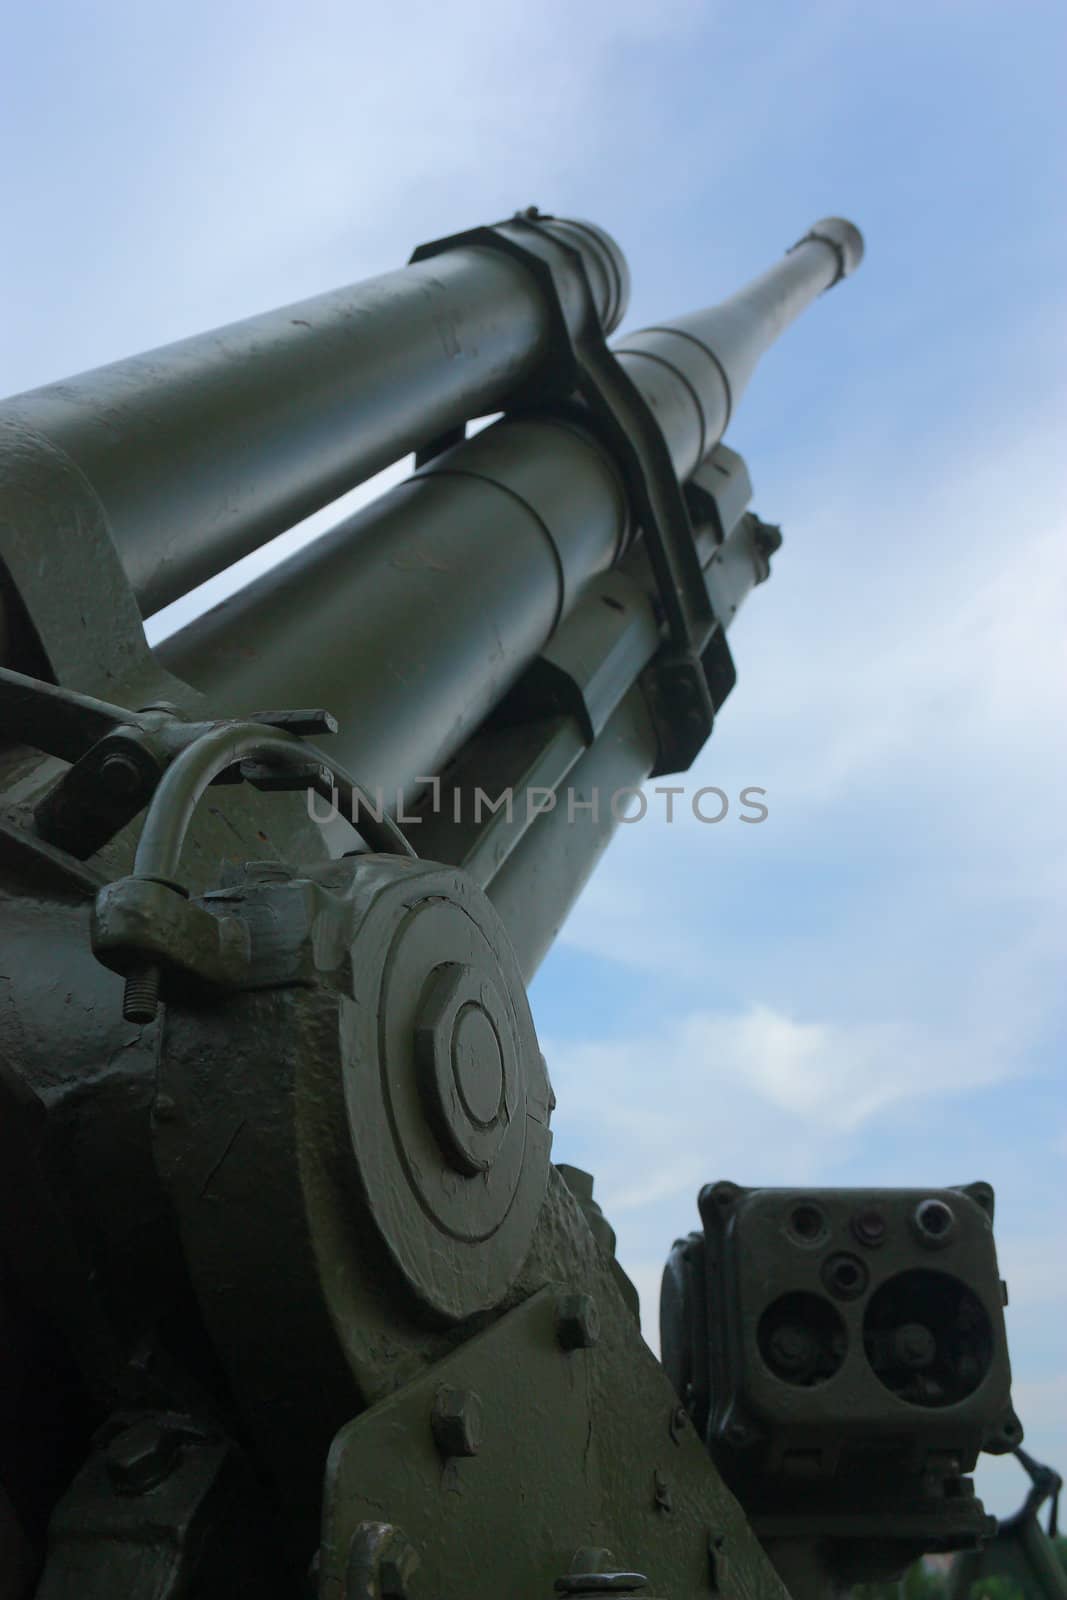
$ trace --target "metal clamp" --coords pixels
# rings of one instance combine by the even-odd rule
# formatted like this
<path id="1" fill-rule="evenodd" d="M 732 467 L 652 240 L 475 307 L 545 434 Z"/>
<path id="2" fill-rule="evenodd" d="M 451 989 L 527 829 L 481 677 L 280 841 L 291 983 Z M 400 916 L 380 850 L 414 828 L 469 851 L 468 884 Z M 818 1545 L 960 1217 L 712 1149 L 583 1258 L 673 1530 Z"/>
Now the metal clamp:
<path id="1" fill-rule="evenodd" d="M 532 208 L 513 217 L 509 225 L 531 232 L 531 248 L 491 228 L 481 228 L 422 245 L 411 259 L 425 259 L 458 247 L 492 248 L 520 261 L 540 283 L 551 320 L 550 357 L 538 379 L 530 385 L 508 412 L 570 408 L 602 443 L 618 467 L 640 524 L 669 638 L 642 678 L 659 739 L 659 752 L 654 774 L 686 770 L 710 735 L 715 713 L 732 687 L 736 677 L 724 635 L 712 610 L 698 558 L 684 495 L 674 471 L 666 441 L 650 407 L 606 343 L 580 251 L 541 225 L 554 220 Z M 562 253 L 580 284 L 585 306 L 574 335 L 564 313 L 556 262 Z"/>
<path id="2" fill-rule="evenodd" d="M 372 849 L 413 857 L 416 852 L 390 817 L 375 815 L 364 790 L 339 766 L 325 762 L 288 729 L 251 721 L 218 723 L 202 729 L 169 765 L 153 795 L 135 856 L 133 874 L 106 887 L 97 897 L 92 928 L 93 949 L 99 960 L 127 977 L 123 1016 L 140 1024 L 154 1019 L 158 1005 L 161 964 L 167 964 L 205 981 L 224 984 L 238 980 L 247 970 L 250 954 L 243 933 L 228 928 L 231 918 L 218 919 L 189 902 L 185 888 L 177 880 L 181 851 L 197 803 L 217 777 L 236 769 L 242 778 L 266 789 L 309 788 L 328 800 L 338 794 L 349 815 L 361 817 L 357 830 Z M 282 714 L 293 727 L 294 714 Z"/>

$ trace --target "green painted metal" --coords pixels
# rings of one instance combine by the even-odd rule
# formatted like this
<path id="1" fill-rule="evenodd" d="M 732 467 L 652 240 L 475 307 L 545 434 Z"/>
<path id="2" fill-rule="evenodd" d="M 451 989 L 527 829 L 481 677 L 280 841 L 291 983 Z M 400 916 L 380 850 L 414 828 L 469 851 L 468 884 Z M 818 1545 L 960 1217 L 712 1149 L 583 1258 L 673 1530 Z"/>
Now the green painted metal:
<path id="1" fill-rule="evenodd" d="M 730 302 L 607 345 L 629 292 L 623 256 L 599 229 L 529 213 L 423 247 L 401 272 L 23 396 L 0 408 L 0 557 L 7 657 L 0 678 L 2 960 L 13 1000 L 0 1014 L 1 1393 L 26 1396 L 0 1443 L 0 1532 L 13 1600 L 88 1595 L 468 1600 L 475 1594 L 647 1593 L 650 1600 L 727 1596 L 828 1595 L 841 1586 L 844 1515 L 854 1574 L 888 1571 L 901 1551 L 874 1524 L 907 1503 L 911 1541 L 971 1542 L 982 1517 L 962 1490 L 947 1512 L 916 1493 L 914 1464 L 885 1445 L 904 1413 L 867 1408 L 864 1439 L 879 1462 L 865 1506 L 823 1500 L 771 1527 L 773 1449 L 755 1476 L 735 1472 L 675 1356 L 754 1393 L 744 1346 L 754 1282 L 788 1295 L 791 1257 L 773 1229 L 753 1229 L 736 1269 L 719 1275 L 720 1320 L 678 1301 L 660 1368 L 639 1338 L 634 1295 L 587 1174 L 550 1165 L 553 1094 L 523 988 L 620 822 L 619 793 L 691 762 L 735 682 L 726 632 L 781 538 L 751 513 L 745 463 L 717 441 L 760 355 L 800 310 L 858 264 L 863 245 L 851 225 L 830 218 Z M 415 476 L 150 652 L 141 617 L 411 449 Z M 892 1305 L 852 1361 L 934 1360 L 938 1328 L 894 1324 Z M 821 1441 L 855 1437 L 857 1392 L 830 1384 L 806 1404 Z M 989 1319 L 997 1383 L 977 1392 L 962 1455 L 1008 1405 L 1002 1323 Z M 826 1313 L 773 1328 L 775 1362 L 803 1361 Z M 768 1375 L 760 1426 L 790 1430 Z M 465 424 L 496 409 L 505 419 L 466 441 Z M 923 1479 L 960 1484 L 963 1460 Z"/>
<path id="2" fill-rule="evenodd" d="M 419 776 L 438 773 L 542 647 L 588 577 L 608 569 L 619 555 L 628 520 L 620 479 L 603 452 L 578 430 L 548 422 L 517 421 L 485 430 L 165 642 L 156 654 L 172 673 L 189 679 L 232 715 L 287 701 L 330 706 L 340 722 L 337 753 L 360 781 L 396 807 L 396 793 L 414 794 Z M 551 473 L 538 475 L 537 464 L 552 463 Z"/>
<path id="3" fill-rule="evenodd" d="M 444 454 L 421 473 L 166 641 L 157 654 L 166 667 L 219 699 L 234 714 L 284 695 L 332 707 L 342 726 L 340 754 L 369 788 L 410 794 L 420 775 L 438 772 L 538 653 L 589 580 L 617 561 L 633 532 L 619 475 L 588 430 L 524 420 L 504 420 Z M 717 441 L 726 414 L 722 373 L 738 393 L 772 336 L 834 280 L 839 265 L 832 247 L 809 238 L 736 299 L 690 320 L 708 340 L 727 341 L 721 365 L 693 342 L 697 334 L 651 333 L 657 360 L 628 361 L 621 351 L 621 362 L 663 429 L 669 453 L 689 474 Z M 694 351 L 700 369 L 671 377 L 660 345 Z M 664 373 L 685 398 L 685 407 L 663 405 L 658 386 Z M 712 419 L 694 423 L 696 405 Z"/>
<path id="4" fill-rule="evenodd" d="M 605 1314 L 574 1344 L 560 1324 L 568 1296 L 548 1285 L 426 1373 L 382 1400 L 339 1434 L 330 1454 L 324 1524 L 323 1594 L 345 1595 L 344 1569 L 352 1537 L 359 1525 L 379 1518 L 386 1503 L 424 1556 L 410 1583 L 410 1595 L 501 1593 L 550 1596 L 582 1547 L 610 1551 L 615 1562 L 647 1579 L 649 1596 L 712 1594 L 712 1554 L 744 1578 L 718 1592 L 742 1592 L 753 1600 L 779 1600 L 785 1591 L 751 1534 L 740 1508 L 718 1480 L 692 1427 L 675 1419 L 677 1400 L 630 1319 Z M 436 1391 L 445 1386 L 479 1405 L 482 1435 L 472 1453 L 452 1455 L 436 1441 L 430 1420 Z M 585 1300 L 603 1311 L 618 1295 L 590 1238 Z M 454 1508 L 473 1503 L 493 1508 L 472 1527 Z M 521 1369 L 536 1404 L 516 1405 L 515 1373 Z M 632 1397 L 625 1409 L 614 1400 L 622 1384 Z M 399 1435 L 411 1443 L 403 1452 L 393 1445 Z"/>
<path id="5" fill-rule="evenodd" d="M 830 218 L 819 221 L 785 258 L 721 304 L 627 336 L 615 345 L 621 361 L 634 380 L 648 393 L 670 448 L 675 469 L 681 479 L 689 477 L 719 441 L 762 355 L 814 298 L 857 269 L 863 258 L 864 244 L 857 228 L 842 219 Z"/>
<path id="6" fill-rule="evenodd" d="M 508 929 L 527 982 L 533 976 L 619 826 L 619 818 L 652 770 L 656 749 L 655 728 L 641 689 L 635 685 L 616 709 L 598 738 L 566 776 L 566 794 L 554 806 L 535 816 L 524 837 L 490 881 L 487 891 Z"/>
<path id="7" fill-rule="evenodd" d="M 520 264 L 481 243 L 15 397 L 0 410 L 0 449 L 11 431 L 0 470 L 12 495 L 42 472 L 70 474 L 88 482 L 143 613 L 151 613 L 387 465 L 473 417 L 498 411 L 521 381 L 536 376 L 547 354 L 551 328 L 548 306 Z M 613 240 L 587 225 L 562 223 L 561 236 L 580 253 L 609 328 L 626 308 L 625 264 Z M 68 525 L 60 502 L 49 520 L 49 538 L 59 541 Z"/>

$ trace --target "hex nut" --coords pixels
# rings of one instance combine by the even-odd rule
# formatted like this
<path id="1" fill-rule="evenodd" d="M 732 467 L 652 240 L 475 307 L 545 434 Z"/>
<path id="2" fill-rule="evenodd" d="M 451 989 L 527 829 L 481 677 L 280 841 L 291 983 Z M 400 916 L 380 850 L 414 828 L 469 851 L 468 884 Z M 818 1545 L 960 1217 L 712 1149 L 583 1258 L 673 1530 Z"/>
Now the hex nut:
<path id="1" fill-rule="evenodd" d="M 106 1470 L 115 1488 L 124 1494 L 139 1495 L 158 1485 L 168 1476 L 176 1463 L 180 1446 L 180 1439 L 177 1433 L 151 1418 L 143 1418 L 122 1431 L 109 1444 L 105 1453 Z"/>
<path id="2" fill-rule="evenodd" d="M 99 769 L 99 779 L 113 796 L 124 798 L 131 798 L 140 793 L 145 786 L 144 776 L 136 761 L 124 752 L 113 750 L 104 757 Z"/>
<path id="3" fill-rule="evenodd" d="M 410 1579 L 419 1564 L 419 1559 L 412 1546 L 402 1543 L 399 1549 L 383 1555 L 379 1564 L 378 1575 L 378 1587 L 383 1600 L 406 1600 L 410 1593 Z"/>
<path id="4" fill-rule="evenodd" d="M 598 1343 L 600 1332 L 600 1318 L 596 1302 L 590 1295 L 583 1293 L 571 1293 L 560 1296 L 557 1306 L 557 1336 L 562 1349 L 569 1351 L 592 1348 Z"/>
<path id="5" fill-rule="evenodd" d="M 402 1529 L 392 1524 L 367 1522 L 357 1525 L 350 1542 L 343 1593 L 345 1597 L 381 1600 L 409 1600 L 411 1593 L 411 1580 L 420 1565 L 418 1553 Z"/>
<path id="6" fill-rule="evenodd" d="M 441 1455 L 447 1458 L 471 1457 L 477 1454 L 482 1440 L 482 1411 L 480 1399 L 474 1391 L 443 1386 L 437 1390 L 431 1414 L 431 1424 L 434 1440 Z"/>
<path id="7" fill-rule="evenodd" d="M 448 962 L 440 964 L 429 978 L 417 1007 L 413 1042 L 419 1085 L 425 1112 L 446 1161 L 468 1178 L 490 1171 L 507 1134 L 516 1091 L 517 1065 L 509 1043 L 504 1003 L 494 983 L 474 967 Z"/>

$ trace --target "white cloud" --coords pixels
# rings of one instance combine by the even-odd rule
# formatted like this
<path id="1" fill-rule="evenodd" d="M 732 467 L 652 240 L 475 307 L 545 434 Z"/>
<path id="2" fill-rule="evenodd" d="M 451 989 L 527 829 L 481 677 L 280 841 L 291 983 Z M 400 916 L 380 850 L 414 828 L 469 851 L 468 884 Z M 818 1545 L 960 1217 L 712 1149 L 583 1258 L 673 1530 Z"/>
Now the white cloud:
<path id="1" fill-rule="evenodd" d="M 943 1125 L 946 1160 L 967 1166 L 967 1152 L 956 1131 L 965 1125 L 965 1104 L 976 1089 L 1012 1074 L 1016 1059 L 985 1034 L 980 1018 L 971 1032 L 942 1035 L 910 1023 L 877 1021 L 853 1025 L 797 1019 L 762 1005 L 734 1014 L 695 1012 L 644 1035 L 582 1042 L 544 1041 L 558 1100 L 555 1117 L 557 1157 L 587 1165 L 595 1173 L 597 1198 L 618 1234 L 618 1257 L 641 1295 L 643 1337 L 656 1352 L 661 1271 L 674 1236 L 700 1226 L 695 1200 L 702 1183 L 724 1177 L 746 1184 L 834 1184 L 842 1164 L 863 1150 L 866 1182 L 914 1184 L 916 1177 L 898 1119 L 910 1110 L 925 1128 Z M 1062 1204 L 1027 1209 L 1024 1196 L 1011 1194 L 1011 1227 L 998 1232 L 998 1259 L 1009 1286 L 1008 1335 L 1015 1373 L 1014 1402 L 1034 1454 L 1055 1464 L 1067 1461 L 1067 1380 L 1047 1364 L 1062 1343 L 1056 1334 L 1067 1310 L 1067 1267 L 1061 1246 L 1067 1217 Z M 1027 1482 L 1015 1463 L 982 1457 L 978 1473 L 978 1488 L 995 1514 L 1008 1514 L 1022 1500 Z"/>
<path id="2" fill-rule="evenodd" d="M 742 621 L 740 668 L 747 719 L 761 722 L 765 746 L 785 748 L 792 793 L 822 802 L 849 785 L 885 773 L 894 784 L 923 786 L 927 759 L 941 781 L 958 762 L 964 783 L 983 767 L 990 786 L 1063 770 L 1063 743 L 1049 736 L 1067 712 L 1067 658 L 1062 621 L 1067 599 L 1067 474 L 1062 463 L 1060 417 L 1046 406 L 1012 419 L 993 445 L 968 440 L 909 476 L 906 492 L 880 501 L 870 486 L 891 483 L 900 470 L 893 448 L 855 436 L 820 462 L 820 484 L 834 484 L 830 504 L 811 483 L 789 489 L 797 525 L 779 559 L 771 594 L 757 593 Z M 812 604 L 822 592 L 817 642 L 812 636 Z"/>
<path id="3" fill-rule="evenodd" d="M 1067 1268 L 1062 1260 L 1062 1229 L 1067 1229 L 1067 1188 L 1065 1188 L 1060 1209 L 1063 1214 L 1034 1218 L 1032 1232 L 998 1233 L 997 1242 L 998 1261 L 1009 1287 L 1009 1321 L 1014 1324 L 1025 1319 L 1037 1326 L 1053 1307 L 1061 1307 L 1060 1316 L 1067 1315 Z"/>
<path id="4" fill-rule="evenodd" d="M 1049 1379 L 1017 1382 L 1013 1386 L 1013 1399 L 1020 1416 L 1030 1417 L 1045 1427 L 1054 1425 L 1067 1430 L 1067 1374 L 1061 1374 Z"/>
<path id="5" fill-rule="evenodd" d="M 910 914 L 918 944 L 931 918 L 956 925 L 953 939 L 964 948 L 985 921 L 989 948 L 973 958 L 999 986 L 1029 1014 L 1049 1004 L 1051 964 L 1065 943 L 1061 905 L 1067 890 L 1067 839 L 1061 822 L 1067 785 L 1067 658 L 1067 484 L 1055 415 L 1030 413 L 1005 430 L 993 450 L 972 444 L 912 475 L 905 500 L 879 504 L 869 489 L 900 471 L 890 449 L 859 435 L 822 460 L 819 482 L 790 485 L 796 515 L 771 583 L 751 596 L 733 641 L 740 680 L 704 753 L 683 780 L 690 791 L 713 782 L 735 797 L 749 783 L 766 788 L 770 817 L 760 826 L 700 825 L 682 800 L 673 826 L 663 823 L 663 802 L 650 795 L 649 819 L 620 833 L 561 934 L 561 946 L 693 983 L 733 937 L 716 919 L 721 874 L 745 878 L 768 913 L 767 937 L 780 937 L 781 915 L 771 915 L 774 885 L 810 858 L 825 860 L 827 882 L 839 897 L 849 868 L 867 884 L 866 928 L 841 924 L 835 949 L 813 934 L 820 906 L 789 906 L 790 919 L 808 923 L 807 945 L 845 972 L 895 927 L 892 966 L 907 958 L 902 924 Z M 1004 481 L 1019 491 L 1006 509 Z M 911 892 L 911 908 L 896 905 L 897 896 Z"/>
<path id="6" fill-rule="evenodd" d="M 56 27 L 31 10 L 19 21 L 26 96 L 47 97 L 50 116 L 6 199 L 8 231 L 17 244 L 0 263 L 0 285 L 21 311 L 17 326 L 5 328 L 7 387 L 16 391 L 400 265 L 419 240 L 486 222 L 531 202 L 633 231 L 621 241 L 636 249 L 657 235 L 641 206 L 728 179 L 773 131 L 787 96 L 792 137 L 827 120 L 831 109 L 807 85 L 849 33 L 834 4 L 813 5 L 766 38 L 707 0 L 665 0 L 664 4 L 503 0 L 489 14 L 474 0 L 407 6 L 402 14 L 346 0 L 311 0 L 299 13 L 274 2 L 216 7 L 194 0 L 178 17 L 124 5 Z M 691 270 L 714 284 L 717 264 L 734 277 L 737 230 L 705 223 L 694 195 Z M 642 272 L 637 285 L 656 317 L 685 307 L 660 298 L 676 280 L 676 241 L 660 240 L 661 290 Z M 698 97 L 663 95 L 663 77 L 699 53 L 707 59 L 706 91 Z M 23 130 L 17 93 L 11 93 L 9 137 L 17 143 Z M 80 239 L 76 266 L 69 266 L 71 231 Z"/>
<path id="7" fill-rule="evenodd" d="M 1012 1391 L 1013 1406 L 1023 1425 L 1025 1449 L 1040 1463 L 1049 1465 L 1062 1473 L 1067 1465 L 1067 1376 L 1061 1373 L 1052 1377 L 1034 1380 L 1015 1378 Z M 1006 1516 L 1019 1509 L 1029 1488 L 1029 1478 L 1011 1455 L 999 1457 L 981 1456 L 975 1476 L 977 1489 L 988 1509 L 998 1516 Z M 1047 1525 L 1048 1506 L 1042 1513 L 1042 1525 Z M 1018 1363 L 1013 1361 L 1013 1370 L 1018 1373 Z M 1063 1309 L 1061 1305 L 1060 1320 L 1062 1325 Z"/>
<path id="8" fill-rule="evenodd" d="M 736 1181 L 806 1181 L 863 1126 L 896 1105 L 969 1091 L 1009 1074 L 1012 1064 L 988 1049 L 980 1036 L 954 1042 L 918 1026 L 896 1022 L 841 1023 L 798 1020 L 760 1004 L 736 1015 L 695 1012 L 646 1036 L 596 1042 L 547 1041 L 545 1048 L 558 1098 L 556 1126 L 563 1141 L 595 1128 L 596 1170 L 609 1216 L 646 1212 L 658 1202 L 694 1193 L 711 1175 L 709 1163 L 727 1164 Z"/>
<path id="9" fill-rule="evenodd" d="M 835 1132 L 848 1132 L 896 1101 L 991 1081 L 1004 1071 L 992 1061 L 955 1049 L 911 1026 L 898 1023 L 841 1024 L 801 1022 L 761 1005 L 736 1018 L 693 1017 L 683 1027 L 683 1049 L 696 1074 L 737 1076 L 772 1106 Z"/>
<path id="10" fill-rule="evenodd" d="M 475 1 L 406 7 L 401 26 L 389 10 L 335 0 L 314 0 L 297 15 L 287 6 L 269 4 L 212 10 L 195 2 L 178 29 L 156 13 L 102 14 L 90 37 L 42 32 L 23 43 L 49 94 L 51 136 L 36 144 L 32 183 L 12 195 L 11 237 L 33 242 L 33 256 L 7 251 L 2 269 L 24 315 L 11 337 L 10 385 L 18 389 L 399 265 L 421 238 L 487 222 L 533 200 L 549 208 L 589 193 L 611 167 L 619 121 L 611 78 L 621 50 L 647 38 L 651 14 L 640 4 L 571 6 L 557 0 L 537 8 L 505 0 L 488 16 Z M 65 215 L 86 205 L 92 270 L 72 269 L 61 305 L 50 283 L 35 319 L 33 266 L 63 234 Z M 679 41 L 706 18 L 701 0 L 674 0 L 654 12 L 657 42 Z M 92 201 L 105 208 L 106 225 L 93 212 Z M 71 178 L 86 164 L 81 191 Z M 42 203 L 49 187 L 59 204 Z"/>
<path id="11" fill-rule="evenodd" d="M 1017 1073 L 1063 981 L 1053 970 L 1067 885 L 1062 825 L 1067 486 L 1053 386 L 1033 374 L 1065 365 L 1061 334 L 1042 321 L 1042 351 L 1022 339 L 1014 285 L 957 335 L 983 344 L 990 393 L 950 416 L 930 408 L 913 322 L 947 256 L 913 246 L 913 280 L 889 293 L 877 237 L 850 316 L 894 322 L 910 387 L 907 419 L 892 415 L 881 389 L 894 375 L 835 358 L 837 436 L 814 439 L 799 407 L 782 420 L 815 464 L 807 478 L 773 437 L 751 455 L 761 511 L 785 517 L 787 539 L 772 585 L 753 596 L 735 635 L 740 683 L 693 781 L 768 785 L 773 815 L 765 829 L 624 829 L 562 936 L 559 963 L 587 951 L 654 981 L 648 1022 L 622 1039 L 545 1042 L 560 1097 L 556 1147 L 581 1146 L 640 1291 L 653 1344 L 660 1268 L 672 1231 L 696 1224 L 695 1191 L 708 1178 L 798 1183 L 832 1179 L 835 1162 L 879 1131 L 890 1173 L 910 1158 L 891 1121 L 909 1108 L 925 1132 L 948 1103 L 937 1160 L 963 1157 L 956 1131 L 971 1088 Z M 856 32 L 847 6 L 810 4 L 753 49 L 730 12 L 698 0 L 527 3 L 408 5 L 401 15 L 341 0 L 214 7 L 194 0 L 179 13 L 126 5 L 45 19 L 24 63 L 49 114 L 11 118 L 12 148 L 33 128 L 33 161 L 15 164 L 7 202 L 5 385 L 17 389 L 401 264 L 417 240 L 489 219 L 531 201 L 603 220 L 632 252 L 641 314 L 656 319 L 729 285 L 751 266 L 752 217 L 766 216 L 770 249 L 812 218 L 786 212 L 808 168 L 850 180 L 887 224 L 907 164 L 878 79 L 869 128 L 836 86 L 863 81 L 826 70 L 826 57 Z M 1063 1318 L 1062 1218 L 1000 1240 L 1019 1373 L 1046 1323 Z M 399 467 L 155 619 L 153 636 L 219 598 L 402 473 Z M 1034 1448 L 1065 1461 L 1063 1380 L 1035 1378 L 1016 1387 Z M 707 62 L 698 123 L 681 122 L 674 81 L 700 29 Z M 936 132 L 908 93 L 900 117 L 933 152 L 923 180 L 945 208 Z M 822 851 L 824 880 L 798 908 L 783 867 Z M 721 876 L 758 908 L 740 929 L 721 912 Z M 721 1010 L 695 1004 L 714 980 L 732 993 Z M 1006 1506 L 1022 1498 L 1022 1473 L 1005 1464 Z M 938 82 L 937 120 L 962 127 Z M 1048 1131 L 1032 1128 L 1026 1146 L 1047 1159 Z M 928 7 L 905 19 L 927 46 Z M 824 916 L 819 891 L 841 898 Z"/>

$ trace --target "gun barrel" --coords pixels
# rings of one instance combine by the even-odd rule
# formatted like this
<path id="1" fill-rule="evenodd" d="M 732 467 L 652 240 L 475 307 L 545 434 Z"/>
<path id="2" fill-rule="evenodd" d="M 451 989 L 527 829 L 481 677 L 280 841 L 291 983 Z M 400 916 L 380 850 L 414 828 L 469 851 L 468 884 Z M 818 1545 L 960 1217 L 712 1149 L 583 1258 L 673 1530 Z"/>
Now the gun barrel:
<path id="1" fill-rule="evenodd" d="M 665 434 L 677 475 L 685 480 L 720 440 L 762 354 L 816 297 L 858 268 L 865 250 L 861 233 L 852 223 L 836 217 L 818 221 L 784 258 L 726 300 L 711 307 L 628 335 L 615 344 L 615 353 L 651 404 Z"/>
<path id="2" fill-rule="evenodd" d="M 392 798 L 442 767 L 544 646 L 592 577 L 614 564 L 626 550 L 632 521 L 619 476 L 602 448 L 578 426 L 526 419 L 504 420 L 441 456 L 425 469 L 165 641 L 156 651 L 166 666 L 236 713 L 283 701 L 327 705 L 342 724 L 334 749 L 365 783 Z M 730 300 L 654 334 L 693 356 L 703 370 L 673 368 L 650 352 L 632 357 L 631 376 L 657 414 L 674 461 L 693 470 L 713 446 L 729 411 L 723 395 L 740 391 L 761 351 L 813 298 L 856 264 L 863 245 L 851 224 L 839 223 L 843 245 L 834 244 L 822 223 L 777 265 Z M 682 326 L 703 329 L 699 347 Z M 709 356 L 713 339 L 723 356 Z"/>
<path id="3" fill-rule="evenodd" d="M 479 416 L 501 409 L 514 389 L 536 374 L 551 345 L 551 317 L 538 281 L 518 260 L 473 242 L 386 274 L 14 397 L 0 407 L 0 484 L 7 477 L 17 491 L 37 463 L 71 462 L 100 504 L 143 615 L 152 613 L 399 458 Z M 549 220 L 540 224 L 580 255 L 604 329 L 611 332 L 624 312 L 628 289 L 627 265 L 615 242 L 591 224 Z M 577 315 L 581 301 L 572 284 L 564 296 L 567 313 Z M 508 237 L 516 224 L 501 224 L 495 231 Z"/>
<path id="4" fill-rule="evenodd" d="M 393 805 L 398 789 L 410 794 L 415 778 L 438 771 L 541 649 L 590 576 L 609 567 L 622 549 L 629 524 L 623 485 L 605 453 L 582 431 L 538 418 L 498 422 L 444 455 L 158 645 L 155 654 L 170 671 L 211 695 L 228 713 L 250 712 L 267 703 L 309 703 L 331 707 L 341 725 L 330 749 Z"/>

